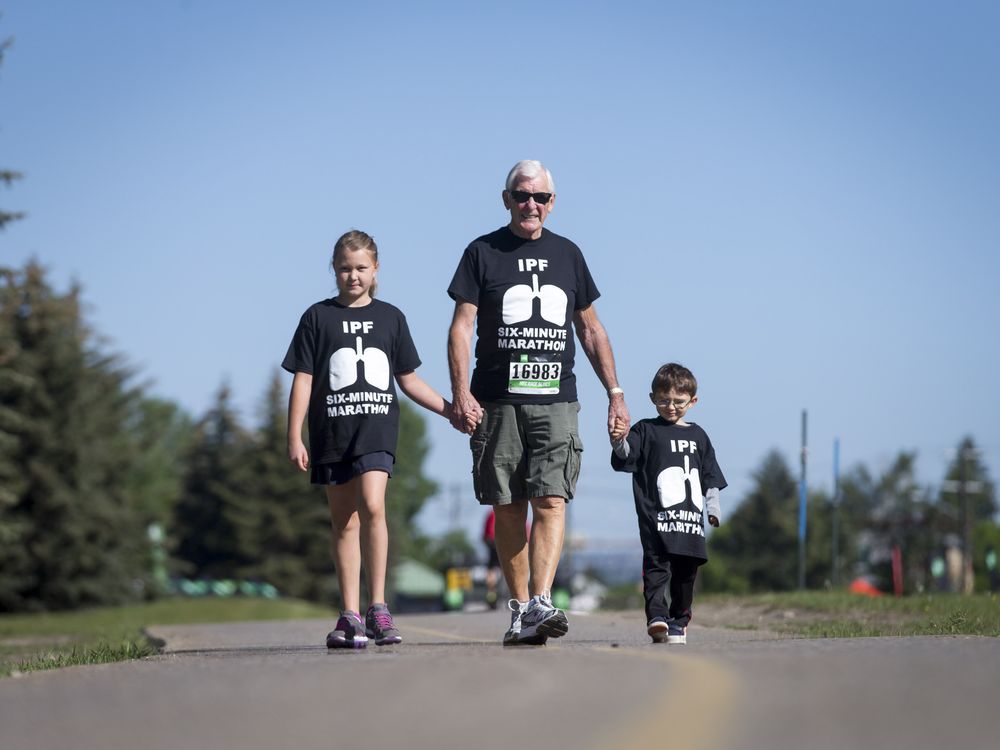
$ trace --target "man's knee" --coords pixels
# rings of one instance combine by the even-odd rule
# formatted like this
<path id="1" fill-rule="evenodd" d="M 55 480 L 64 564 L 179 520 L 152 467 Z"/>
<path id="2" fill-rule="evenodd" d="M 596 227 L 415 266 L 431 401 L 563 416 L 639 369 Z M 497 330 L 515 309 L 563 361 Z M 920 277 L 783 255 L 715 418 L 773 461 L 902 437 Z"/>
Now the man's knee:
<path id="1" fill-rule="evenodd" d="M 544 496 L 546 497 L 533 498 L 531 502 L 533 510 L 536 515 L 541 514 L 551 517 L 562 517 L 565 513 L 566 502 L 564 498 L 556 496 Z"/>

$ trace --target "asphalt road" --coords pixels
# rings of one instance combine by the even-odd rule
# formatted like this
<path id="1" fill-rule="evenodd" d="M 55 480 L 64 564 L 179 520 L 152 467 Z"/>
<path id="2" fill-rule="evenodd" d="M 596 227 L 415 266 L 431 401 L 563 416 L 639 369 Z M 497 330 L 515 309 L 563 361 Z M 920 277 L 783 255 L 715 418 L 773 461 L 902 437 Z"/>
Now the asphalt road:
<path id="1" fill-rule="evenodd" d="M 764 632 L 691 626 L 687 647 L 649 644 L 640 613 L 570 615 L 570 634 L 543 647 L 504 648 L 498 643 L 508 620 L 502 612 L 397 616 L 406 641 L 399 646 L 330 652 L 321 644 L 332 622 L 313 620 L 154 628 L 154 634 L 168 642 L 164 655 L 138 662 L 56 670 L 0 680 L 0 749 L 5 750 L 94 750 L 381 748 L 431 749 L 600 748 L 762 749 L 927 748 L 992 749 L 1000 745 L 1000 639 L 957 637 L 857 639 L 779 639 Z"/>

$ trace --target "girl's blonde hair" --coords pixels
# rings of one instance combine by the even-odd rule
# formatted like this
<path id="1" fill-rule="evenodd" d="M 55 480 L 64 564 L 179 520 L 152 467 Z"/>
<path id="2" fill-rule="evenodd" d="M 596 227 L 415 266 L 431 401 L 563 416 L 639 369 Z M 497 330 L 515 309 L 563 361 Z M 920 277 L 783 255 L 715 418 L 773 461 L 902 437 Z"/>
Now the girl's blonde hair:
<path id="1" fill-rule="evenodd" d="M 330 263 L 332 271 L 336 274 L 336 263 L 338 258 L 348 251 L 366 250 L 374 265 L 378 266 L 378 249 L 373 237 L 360 230 L 350 230 L 344 234 L 336 241 Z M 369 296 L 374 297 L 378 283 L 373 281 Z"/>

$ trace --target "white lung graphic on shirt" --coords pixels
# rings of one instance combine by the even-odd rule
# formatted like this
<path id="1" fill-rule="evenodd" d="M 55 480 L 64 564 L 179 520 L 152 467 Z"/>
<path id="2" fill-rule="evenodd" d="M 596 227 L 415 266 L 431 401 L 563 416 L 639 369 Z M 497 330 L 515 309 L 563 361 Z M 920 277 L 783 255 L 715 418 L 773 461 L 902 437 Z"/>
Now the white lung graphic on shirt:
<path id="1" fill-rule="evenodd" d="M 698 468 L 690 469 L 690 456 L 684 456 L 684 468 L 678 467 L 669 467 L 660 472 L 657 478 L 657 488 L 660 499 L 660 504 L 664 508 L 684 503 L 687 498 L 685 480 L 690 481 L 691 497 L 699 512 L 703 507 L 703 497 Z"/>
<path id="2" fill-rule="evenodd" d="M 567 296 L 562 289 L 554 285 L 546 284 L 539 287 L 537 274 L 532 274 L 532 286 L 521 284 L 513 286 L 506 291 L 503 298 L 502 311 L 503 323 L 508 324 L 529 320 L 532 315 L 533 301 L 537 296 L 541 301 L 541 317 L 554 325 L 563 326 L 566 320 Z"/>
<path id="3" fill-rule="evenodd" d="M 362 339 L 359 335 L 356 340 L 356 349 L 345 347 L 337 350 L 330 356 L 329 367 L 330 388 L 335 392 L 354 384 L 358 378 L 358 362 L 364 362 L 364 378 L 372 386 L 381 390 L 387 390 L 390 382 L 390 370 L 387 355 L 381 350 L 374 347 L 362 348 Z"/>

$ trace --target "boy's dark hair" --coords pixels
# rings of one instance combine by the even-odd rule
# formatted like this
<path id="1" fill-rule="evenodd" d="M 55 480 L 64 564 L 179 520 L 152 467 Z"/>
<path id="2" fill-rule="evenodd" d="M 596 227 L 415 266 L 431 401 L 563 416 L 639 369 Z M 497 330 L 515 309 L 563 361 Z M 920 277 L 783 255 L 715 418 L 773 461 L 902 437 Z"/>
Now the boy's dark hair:
<path id="1" fill-rule="evenodd" d="M 697 395 L 697 382 L 693 374 L 688 368 L 676 363 L 668 363 L 659 368 L 653 379 L 651 389 L 652 393 L 666 392 L 672 389 L 680 393 L 686 394 L 692 397 Z"/>

